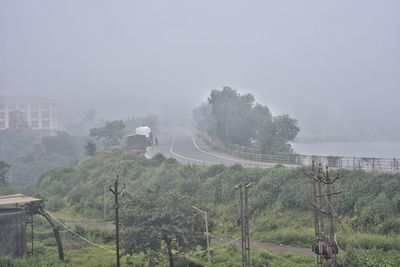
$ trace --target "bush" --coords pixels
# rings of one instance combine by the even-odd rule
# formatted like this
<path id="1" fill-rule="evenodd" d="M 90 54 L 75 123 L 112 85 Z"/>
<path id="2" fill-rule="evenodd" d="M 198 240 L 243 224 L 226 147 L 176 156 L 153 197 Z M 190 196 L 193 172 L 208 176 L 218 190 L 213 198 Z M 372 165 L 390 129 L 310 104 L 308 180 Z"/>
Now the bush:
<path id="1" fill-rule="evenodd" d="M 64 199 L 53 197 L 55 198 L 50 198 L 50 199 L 46 201 L 46 206 L 48 210 L 54 212 L 58 211 L 62 209 L 66 206 L 64 201 L 62 200 Z"/>
<path id="2" fill-rule="evenodd" d="M 379 230 L 379 233 L 387 235 L 388 234 L 400 234 L 400 218 L 398 218 L 392 217 L 384 222 L 381 226 Z"/>

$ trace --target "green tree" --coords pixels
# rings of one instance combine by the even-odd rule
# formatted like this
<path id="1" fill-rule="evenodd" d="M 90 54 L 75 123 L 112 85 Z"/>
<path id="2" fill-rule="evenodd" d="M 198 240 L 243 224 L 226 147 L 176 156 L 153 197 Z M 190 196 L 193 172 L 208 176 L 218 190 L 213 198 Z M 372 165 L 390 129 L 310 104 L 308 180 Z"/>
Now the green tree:
<path id="1" fill-rule="evenodd" d="M 227 145 L 233 144 L 257 149 L 259 152 L 271 154 L 292 152 L 289 142 L 294 140 L 299 131 L 296 120 L 292 119 L 287 115 L 278 116 L 274 117 L 267 106 L 256 103 L 253 95 L 249 94 L 240 94 L 235 90 L 229 87 L 224 87 L 221 91 L 216 89 L 212 90 L 208 98 L 208 102 L 193 110 L 193 117 L 196 126 L 200 131 L 205 132 L 211 137 L 223 142 Z"/>
<path id="2" fill-rule="evenodd" d="M 232 144 L 249 145 L 250 139 L 254 137 L 255 134 L 256 122 L 252 113 L 253 106 L 255 105 L 255 101 L 253 95 L 249 94 L 241 95 L 235 90 L 234 90 L 229 87 L 224 87 L 222 91 L 216 90 L 217 89 L 212 90 L 208 98 L 208 102 L 211 106 L 211 113 L 208 132 L 212 137 L 216 137 L 225 142 Z"/>
<path id="3" fill-rule="evenodd" d="M 45 153 L 62 155 L 71 158 L 76 158 L 77 152 L 77 151 L 74 138 L 67 133 L 66 132 L 58 131 L 56 135 L 52 136 L 44 136 L 41 141 L 42 144 L 44 149 Z"/>
<path id="4" fill-rule="evenodd" d="M 204 244 L 205 238 L 203 234 L 204 228 L 204 222 L 192 208 L 193 202 L 189 197 L 173 193 L 148 192 L 146 193 L 137 193 L 125 196 L 126 215 L 122 218 L 122 223 L 125 228 L 125 248 L 128 253 L 142 252 L 147 255 L 151 255 L 155 252 L 162 252 L 164 246 L 166 249 L 170 267 L 174 266 L 173 250 L 182 253 L 189 251 L 193 249 L 200 244 Z"/>
<path id="5" fill-rule="evenodd" d="M 94 156 L 96 152 L 97 148 L 95 142 L 91 141 L 93 140 L 89 140 L 85 143 L 87 144 L 84 146 L 86 152 L 85 152 L 87 156 Z"/>
<path id="6" fill-rule="evenodd" d="M 257 142 L 257 146 L 258 150 L 264 153 L 270 154 L 285 153 L 292 152 L 292 148 L 289 142 L 294 140 L 298 133 L 300 129 L 297 125 L 297 121 L 291 118 L 287 115 L 273 117 L 272 121 L 264 121 L 260 126 L 257 132 L 256 138 Z"/>
<path id="7" fill-rule="evenodd" d="M 125 125 L 122 120 L 116 120 L 114 121 L 106 122 L 106 125 L 103 127 L 90 129 L 90 136 L 95 138 L 104 140 L 105 145 L 108 146 L 118 145 L 123 137 L 124 133 L 123 131 L 125 127 Z"/>

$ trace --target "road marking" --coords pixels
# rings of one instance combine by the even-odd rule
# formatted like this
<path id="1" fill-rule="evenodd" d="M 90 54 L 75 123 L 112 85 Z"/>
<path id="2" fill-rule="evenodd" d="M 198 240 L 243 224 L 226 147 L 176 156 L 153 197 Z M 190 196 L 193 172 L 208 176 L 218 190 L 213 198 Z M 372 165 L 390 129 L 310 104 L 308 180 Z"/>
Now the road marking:
<path id="1" fill-rule="evenodd" d="M 220 164 L 216 162 L 212 162 L 200 160 L 184 156 L 177 153 L 173 151 L 173 147 L 175 143 L 175 136 L 172 145 L 171 143 L 170 153 L 178 157 L 180 157 L 184 159 L 198 162 L 209 164 Z"/>
<path id="2" fill-rule="evenodd" d="M 205 151 L 200 148 L 195 141 L 194 137 L 192 137 L 192 140 L 194 145 L 198 151 L 208 154 L 212 156 L 224 159 L 238 162 L 242 164 L 243 165 L 247 164 L 249 166 L 257 166 L 261 165 L 267 167 L 272 167 L 273 165 L 267 163 L 259 162 L 255 162 L 244 159 L 240 160 L 233 158 L 226 157 L 212 153 Z"/>
<path id="3" fill-rule="evenodd" d="M 192 137 L 193 143 L 196 149 L 199 151 L 210 155 L 213 156 L 224 159 L 229 160 L 240 162 L 244 161 L 243 160 L 239 160 L 232 158 L 230 158 L 214 154 L 203 150 L 199 147 L 195 141 L 194 137 Z"/>

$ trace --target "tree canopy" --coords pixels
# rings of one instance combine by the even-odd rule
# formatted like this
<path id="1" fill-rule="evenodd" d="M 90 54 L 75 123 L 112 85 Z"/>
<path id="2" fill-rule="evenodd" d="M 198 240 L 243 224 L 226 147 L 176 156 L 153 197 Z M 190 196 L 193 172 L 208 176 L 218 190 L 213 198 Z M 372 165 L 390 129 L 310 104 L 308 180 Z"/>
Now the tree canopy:
<path id="1" fill-rule="evenodd" d="M 144 193 L 136 193 L 125 197 L 125 215 L 122 220 L 122 223 L 125 227 L 125 248 L 128 253 L 142 252 L 147 255 L 152 255 L 153 252 L 161 252 L 163 247 L 166 247 L 170 266 L 174 266 L 173 254 L 173 250 L 179 253 L 187 252 L 204 242 L 205 238 L 203 233 L 204 229 L 204 224 L 203 220 L 191 207 L 193 201 L 189 197 L 174 193 L 148 192 Z"/>
<path id="2" fill-rule="evenodd" d="M 193 118 L 199 130 L 206 133 L 212 138 L 223 142 L 226 144 L 232 144 L 256 148 L 260 153 L 268 153 L 270 154 L 292 152 L 289 142 L 294 140 L 300 129 L 297 125 L 297 121 L 291 118 L 287 115 L 273 116 L 267 106 L 264 106 L 256 102 L 254 96 L 250 94 L 241 94 L 229 87 L 225 87 L 221 90 L 213 89 L 208 98 L 208 102 L 193 110 Z"/>
<path id="3" fill-rule="evenodd" d="M 105 126 L 98 128 L 94 128 L 90 129 L 90 136 L 95 138 L 98 139 L 104 140 L 104 145 L 109 146 L 118 145 L 123 137 L 124 133 L 123 131 L 125 127 L 125 125 L 122 120 L 113 120 L 115 121 L 110 121 L 106 122 Z"/>

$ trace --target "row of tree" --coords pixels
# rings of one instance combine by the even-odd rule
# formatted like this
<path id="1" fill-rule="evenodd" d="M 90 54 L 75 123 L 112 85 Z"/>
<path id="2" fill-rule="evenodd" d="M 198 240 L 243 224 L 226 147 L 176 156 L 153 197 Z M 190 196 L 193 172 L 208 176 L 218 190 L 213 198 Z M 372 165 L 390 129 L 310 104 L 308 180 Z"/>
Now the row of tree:
<path id="1" fill-rule="evenodd" d="M 253 148 L 262 153 L 272 154 L 293 152 L 289 142 L 294 140 L 300 130 L 295 119 L 290 118 L 288 115 L 273 116 L 267 106 L 264 106 L 256 102 L 254 96 L 250 94 L 241 94 L 229 87 L 225 87 L 221 90 L 212 90 L 208 98 L 207 103 L 204 103 L 199 107 L 193 110 L 193 118 L 196 126 L 201 132 L 205 133 L 211 137 L 228 145 L 239 145 Z"/>

